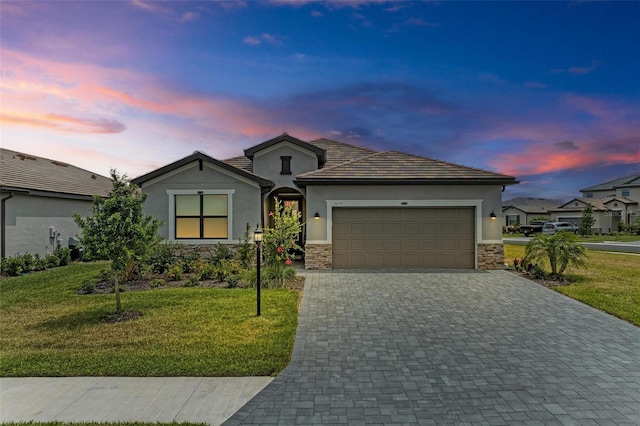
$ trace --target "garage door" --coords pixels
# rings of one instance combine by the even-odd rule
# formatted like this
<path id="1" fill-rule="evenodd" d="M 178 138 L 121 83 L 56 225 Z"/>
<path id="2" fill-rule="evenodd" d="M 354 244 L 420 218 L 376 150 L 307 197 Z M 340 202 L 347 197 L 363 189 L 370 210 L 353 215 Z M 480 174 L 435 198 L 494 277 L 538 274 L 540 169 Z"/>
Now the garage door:
<path id="1" fill-rule="evenodd" d="M 396 267 L 409 268 L 423 267 L 468 268 L 475 268 L 474 208 L 333 208 L 333 268 L 363 268 L 367 267 L 386 268 Z"/>

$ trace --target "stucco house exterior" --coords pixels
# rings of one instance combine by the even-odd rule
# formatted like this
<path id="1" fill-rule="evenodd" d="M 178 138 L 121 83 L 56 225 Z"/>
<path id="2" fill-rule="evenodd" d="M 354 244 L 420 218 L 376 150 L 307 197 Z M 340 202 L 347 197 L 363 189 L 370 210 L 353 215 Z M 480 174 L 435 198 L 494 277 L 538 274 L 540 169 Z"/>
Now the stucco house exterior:
<path id="1" fill-rule="evenodd" d="M 68 247 L 68 238 L 78 235 L 80 231 L 72 217 L 75 212 L 85 215 L 89 214 L 94 195 L 106 196 L 112 187 L 110 179 L 92 172 L 58 161 L 5 149 L 0 149 L 0 219 L 1 258 L 10 257 L 19 253 L 44 254 L 52 252 L 57 246 Z"/>
<path id="2" fill-rule="evenodd" d="M 503 202 L 502 207 L 502 214 L 504 221 L 503 226 L 527 225 L 533 220 L 537 218 L 545 217 L 550 221 L 551 215 L 550 211 L 562 203 L 558 200 L 526 197 L 518 197 Z"/>
<path id="3" fill-rule="evenodd" d="M 300 239 L 305 249 L 305 268 L 312 269 L 379 267 L 435 267 L 491 269 L 503 266 L 501 222 L 501 194 L 504 186 L 518 183 L 514 177 L 394 151 L 380 152 L 328 139 L 303 141 L 286 133 L 245 150 L 244 155 L 222 161 L 198 152 L 132 180 L 148 195 L 144 212 L 165 222 L 160 231 L 165 240 L 195 244 L 238 243 L 248 225 L 253 229 L 257 224 L 268 225 L 275 196 L 302 212 L 304 224 Z"/>

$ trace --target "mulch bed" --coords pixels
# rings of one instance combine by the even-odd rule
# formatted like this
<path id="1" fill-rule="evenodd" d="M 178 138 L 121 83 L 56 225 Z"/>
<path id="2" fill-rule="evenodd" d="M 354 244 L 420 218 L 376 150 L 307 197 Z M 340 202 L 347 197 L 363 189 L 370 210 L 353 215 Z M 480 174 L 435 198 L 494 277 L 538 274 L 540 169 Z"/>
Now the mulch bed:
<path id="1" fill-rule="evenodd" d="M 557 279 L 549 279 L 551 278 L 543 279 L 533 278 L 530 274 L 526 272 L 513 270 L 509 270 L 510 272 L 520 276 L 543 286 L 550 288 L 561 286 L 567 286 L 573 284 L 573 282 L 565 277 L 565 278 L 559 280 Z"/>

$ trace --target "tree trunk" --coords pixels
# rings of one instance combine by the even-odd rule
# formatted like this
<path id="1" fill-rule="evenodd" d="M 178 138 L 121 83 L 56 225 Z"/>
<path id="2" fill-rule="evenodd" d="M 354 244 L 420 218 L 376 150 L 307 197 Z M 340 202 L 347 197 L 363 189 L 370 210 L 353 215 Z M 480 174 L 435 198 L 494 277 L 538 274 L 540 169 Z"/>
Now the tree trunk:
<path id="1" fill-rule="evenodd" d="M 118 279 L 118 275 L 116 272 L 114 275 L 115 283 L 114 288 L 116 299 L 116 312 L 118 316 L 121 316 L 122 312 L 121 302 L 120 295 Z"/>

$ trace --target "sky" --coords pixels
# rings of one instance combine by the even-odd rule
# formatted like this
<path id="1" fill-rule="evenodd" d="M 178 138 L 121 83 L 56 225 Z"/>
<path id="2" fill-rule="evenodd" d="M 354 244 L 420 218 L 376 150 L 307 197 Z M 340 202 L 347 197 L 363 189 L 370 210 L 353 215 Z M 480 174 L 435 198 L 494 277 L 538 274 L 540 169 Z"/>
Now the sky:
<path id="1" fill-rule="evenodd" d="M 112 167 L 132 178 L 178 160 L 198 150 L 220 160 L 242 155 L 243 150 L 286 132 L 305 141 L 324 137 L 378 150 L 396 150 L 515 176 L 521 183 L 506 188 L 503 200 L 521 196 L 564 199 L 580 196 L 579 189 L 640 172 L 640 2 L 580 2 L 299 1 L 289 0 L 259 1 L 0 1 L 0 145 L 4 148 L 61 161 L 108 176 Z"/>

